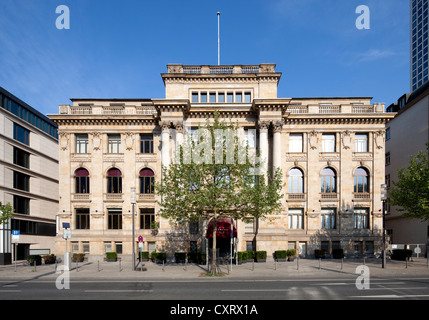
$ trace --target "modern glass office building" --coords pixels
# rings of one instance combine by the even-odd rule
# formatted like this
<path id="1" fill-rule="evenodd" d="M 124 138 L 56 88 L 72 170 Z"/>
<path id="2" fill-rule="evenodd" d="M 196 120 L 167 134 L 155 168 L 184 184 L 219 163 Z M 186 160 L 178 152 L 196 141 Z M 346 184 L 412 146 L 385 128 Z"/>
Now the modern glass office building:
<path id="1" fill-rule="evenodd" d="M 14 217 L 6 223 L 0 226 L 0 264 L 8 264 L 16 256 L 17 260 L 26 259 L 29 254 L 49 254 L 53 246 L 56 233 L 56 217 L 58 210 L 58 138 L 57 125 L 45 116 L 6 90 L 0 87 L 0 200 L 3 204 L 10 203 L 14 209 Z M 11 242 L 11 230 L 18 230 L 20 234 L 19 242 L 15 247 Z"/>
<path id="2" fill-rule="evenodd" d="M 410 56 L 411 62 L 410 67 L 411 91 L 414 91 L 426 82 L 428 81 L 428 71 L 429 73 L 428 63 L 428 0 L 410 0 L 411 9 L 410 10 L 411 17 L 410 18 L 411 25 L 410 26 Z"/>

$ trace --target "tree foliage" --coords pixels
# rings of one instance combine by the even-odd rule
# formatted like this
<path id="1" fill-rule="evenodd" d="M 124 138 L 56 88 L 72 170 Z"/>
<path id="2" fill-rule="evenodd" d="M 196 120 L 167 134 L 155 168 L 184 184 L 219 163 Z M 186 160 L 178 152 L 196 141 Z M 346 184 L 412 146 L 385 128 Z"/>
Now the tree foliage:
<path id="1" fill-rule="evenodd" d="M 14 211 L 12 206 L 8 203 L 5 205 L 3 205 L 0 201 L 0 225 L 2 224 L 9 219 L 11 219 L 13 216 Z"/>
<path id="2" fill-rule="evenodd" d="M 403 213 L 403 217 L 419 219 L 423 221 L 429 221 L 429 145 L 428 143 L 425 151 L 420 151 L 417 156 L 412 156 L 408 168 L 402 168 L 398 170 L 398 181 L 393 182 L 393 186 L 389 192 L 389 200 L 391 205 L 398 206 L 398 210 Z"/>
<path id="3" fill-rule="evenodd" d="M 212 273 L 215 273 L 216 257 L 216 231 L 217 221 L 222 218 L 229 218 L 246 221 L 253 218 L 264 218 L 280 212 L 281 206 L 281 201 L 282 178 L 280 169 L 276 170 L 271 177 L 265 172 L 258 172 L 260 162 L 254 162 L 249 150 L 240 140 L 237 134 L 237 128 L 232 124 L 220 120 L 218 113 L 215 113 L 214 121 L 210 124 L 208 119 L 206 125 L 198 130 L 199 134 L 191 139 L 190 143 L 185 143 L 181 146 L 175 163 L 162 168 L 163 172 L 161 181 L 155 184 L 156 193 L 161 196 L 160 207 L 160 216 L 176 223 L 182 224 L 192 221 L 213 221 L 213 254 L 211 268 Z"/>

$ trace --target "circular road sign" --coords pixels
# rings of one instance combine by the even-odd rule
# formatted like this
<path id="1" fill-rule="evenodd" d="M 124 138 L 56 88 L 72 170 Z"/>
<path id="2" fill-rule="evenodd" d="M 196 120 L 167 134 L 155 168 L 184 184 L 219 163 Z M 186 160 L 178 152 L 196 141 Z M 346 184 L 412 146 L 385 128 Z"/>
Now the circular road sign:
<path id="1" fill-rule="evenodd" d="M 143 237 L 140 235 L 138 238 L 139 243 L 140 242 L 143 242 Z"/>

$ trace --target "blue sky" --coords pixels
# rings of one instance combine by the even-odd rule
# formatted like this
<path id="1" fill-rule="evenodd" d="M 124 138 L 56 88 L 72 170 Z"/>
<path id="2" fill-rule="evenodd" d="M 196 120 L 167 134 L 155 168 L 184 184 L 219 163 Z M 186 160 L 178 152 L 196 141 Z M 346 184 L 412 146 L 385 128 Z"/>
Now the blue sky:
<path id="1" fill-rule="evenodd" d="M 278 97 L 316 97 L 353 96 L 374 97 L 373 102 L 391 104 L 409 90 L 409 0 L 403 0 L 228 0 L 205 1 L 87 0 L 0 0 L 0 85 L 44 114 L 57 114 L 59 104 L 70 104 L 70 98 L 164 98 L 164 87 L 160 74 L 166 71 L 167 63 L 196 64 L 217 64 L 217 11 L 221 11 L 221 64 L 247 64 L 276 63 L 276 70 L 283 73 L 278 90 Z M 67 5 L 70 10 L 70 30 L 58 30 L 55 23 L 58 16 L 55 11 L 58 5 Z M 359 15 L 355 11 L 360 4 L 370 8 L 370 30 L 357 30 L 355 23 Z"/>

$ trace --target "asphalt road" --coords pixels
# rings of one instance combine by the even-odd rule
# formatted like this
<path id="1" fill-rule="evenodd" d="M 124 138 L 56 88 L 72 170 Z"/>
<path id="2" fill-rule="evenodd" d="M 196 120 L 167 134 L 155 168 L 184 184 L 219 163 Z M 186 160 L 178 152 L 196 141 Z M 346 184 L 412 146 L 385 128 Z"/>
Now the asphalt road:
<path id="1" fill-rule="evenodd" d="M 0 280 L 0 300 L 107 300 L 166 300 L 183 301 L 188 300 L 197 301 L 207 300 L 212 301 L 219 300 L 256 302 L 264 300 L 399 300 L 409 299 L 424 300 L 429 299 L 429 277 L 404 276 L 399 278 L 371 278 L 366 284 L 367 288 L 359 289 L 356 285 L 357 277 L 351 277 L 310 279 L 306 277 L 290 279 L 246 279 L 234 280 L 230 279 L 184 280 L 149 280 L 141 281 L 133 279 L 106 280 L 71 280 L 69 289 L 57 289 L 55 280 Z M 361 287 L 364 282 L 358 281 Z"/>

